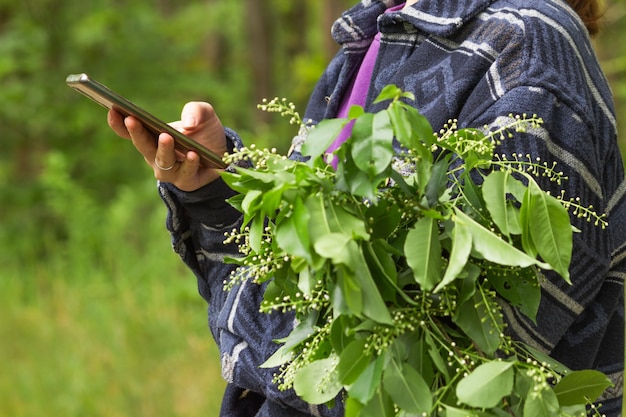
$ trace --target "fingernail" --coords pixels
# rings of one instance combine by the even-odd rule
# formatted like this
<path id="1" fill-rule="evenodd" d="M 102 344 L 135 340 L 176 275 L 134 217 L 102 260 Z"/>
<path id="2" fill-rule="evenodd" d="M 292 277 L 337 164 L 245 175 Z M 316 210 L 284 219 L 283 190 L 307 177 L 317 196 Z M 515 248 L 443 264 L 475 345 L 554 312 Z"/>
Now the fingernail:
<path id="1" fill-rule="evenodd" d="M 192 128 L 196 126 L 196 118 L 192 115 L 186 115 L 183 117 L 182 124 L 183 122 L 183 127 L 188 128 Z"/>

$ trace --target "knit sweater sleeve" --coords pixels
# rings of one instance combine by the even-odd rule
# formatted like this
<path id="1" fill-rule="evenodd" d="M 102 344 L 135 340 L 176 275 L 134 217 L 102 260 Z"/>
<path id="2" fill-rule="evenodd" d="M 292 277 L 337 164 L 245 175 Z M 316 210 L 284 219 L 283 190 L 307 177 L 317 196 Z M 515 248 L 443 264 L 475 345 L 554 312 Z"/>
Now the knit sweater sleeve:
<path id="1" fill-rule="evenodd" d="M 232 191 L 220 177 L 213 182 L 193 192 L 185 192 L 169 183 L 160 182 L 158 186 L 159 192 L 168 209 L 166 226 L 171 236 L 173 248 L 197 278 L 199 291 L 205 300 L 210 303 L 213 295 L 220 293 L 223 281 L 227 278 L 233 267 L 222 262 L 226 256 L 236 256 L 238 252 L 236 245 L 224 245 L 225 233 L 241 226 L 242 216 L 226 200 L 236 194 Z M 241 145 L 240 137 L 228 128 L 226 131 L 230 150 Z"/>

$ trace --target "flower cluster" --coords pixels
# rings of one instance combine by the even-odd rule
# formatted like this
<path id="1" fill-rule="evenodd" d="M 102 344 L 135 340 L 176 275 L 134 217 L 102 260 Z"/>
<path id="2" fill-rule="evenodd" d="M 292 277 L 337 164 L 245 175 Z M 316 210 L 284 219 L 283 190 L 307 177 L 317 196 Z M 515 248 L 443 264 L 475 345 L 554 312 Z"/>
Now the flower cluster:
<path id="1" fill-rule="evenodd" d="M 289 117 L 289 123 L 295 125 L 302 125 L 302 120 L 299 114 L 296 110 L 295 104 L 292 102 L 288 102 L 286 98 L 278 99 L 280 98 L 276 97 L 271 100 L 263 99 L 262 103 L 258 105 L 258 108 L 267 112 L 273 113 L 277 113 L 284 117 Z"/>

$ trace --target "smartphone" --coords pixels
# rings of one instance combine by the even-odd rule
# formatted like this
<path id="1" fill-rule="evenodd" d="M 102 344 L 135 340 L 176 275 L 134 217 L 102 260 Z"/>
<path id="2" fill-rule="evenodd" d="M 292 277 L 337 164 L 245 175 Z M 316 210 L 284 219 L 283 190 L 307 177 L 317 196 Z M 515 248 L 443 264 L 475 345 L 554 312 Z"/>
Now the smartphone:
<path id="1" fill-rule="evenodd" d="M 175 148 L 180 152 L 185 153 L 190 150 L 196 152 L 201 159 L 201 163 L 206 166 L 212 168 L 226 168 L 226 164 L 223 162 L 222 157 L 190 138 L 141 108 L 122 96 L 116 93 L 104 85 L 91 78 L 85 73 L 79 74 L 70 74 L 66 79 L 67 85 L 108 109 L 113 109 L 118 112 L 123 116 L 132 116 L 138 119 L 143 125 L 148 130 L 155 136 L 156 141 L 159 134 L 164 132 L 170 134 L 175 140 Z"/>

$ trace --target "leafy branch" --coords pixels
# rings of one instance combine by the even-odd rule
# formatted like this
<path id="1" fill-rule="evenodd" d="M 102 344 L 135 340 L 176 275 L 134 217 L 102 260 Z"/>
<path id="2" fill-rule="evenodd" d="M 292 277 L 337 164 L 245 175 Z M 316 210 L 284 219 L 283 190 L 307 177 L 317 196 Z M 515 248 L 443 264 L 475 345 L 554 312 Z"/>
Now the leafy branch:
<path id="1" fill-rule="evenodd" d="M 277 369 L 275 381 L 282 390 L 292 388 L 310 404 L 330 403 L 343 396 L 347 416 L 520 416 L 587 415 L 585 410 L 610 384 L 605 375 L 595 371 L 571 371 L 544 355 L 508 337 L 500 303 L 507 303 L 534 321 L 540 301 L 539 271 L 552 269 L 568 282 L 574 229 L 568 211 L 604 227 L 604 217 L 574 199 L 551 195 L 541 189 L 535 178 L 544 178 L 558 185 L 567 180 L 557 167 L 523 155 L 495 155 L 498 144 L 514 135 L 542 128 L 539 117 L 511 116 L 508 123 L 495 128 L 459 129 L 454 120 L 436 134 L 426 119 L 408 104 L 412 95 L 389 85 L 377 100 L 390 102 L 385 110 L 372 114 L 353 106 L 347 118 L 326 120 L 313 127 L 304 125 L 292 104 L 276 99 L 261 106 L 265 110 L 279 113 L 310 131 L 302 150 L 308 161 L 300 163 L 268 150 L 242 149 L 226 157 L 230 163 L 245 159 L 256 167 L 223 174 L 226 182 L 240 193 L 229 202 L 243 213 L 245 225 L 225 238 L 239 244 L 241 256 L 230 260 L 238 265 L 226 287 L 243 280 L 268 283 L 261 308 L 262 313 L 294 311 L 299 323 L 281 343 L 279 349 L 263 366 Z M 351 137 L 336 151 L 337 169 L 329 166 L 326 150 L 350 122 Z"/>

